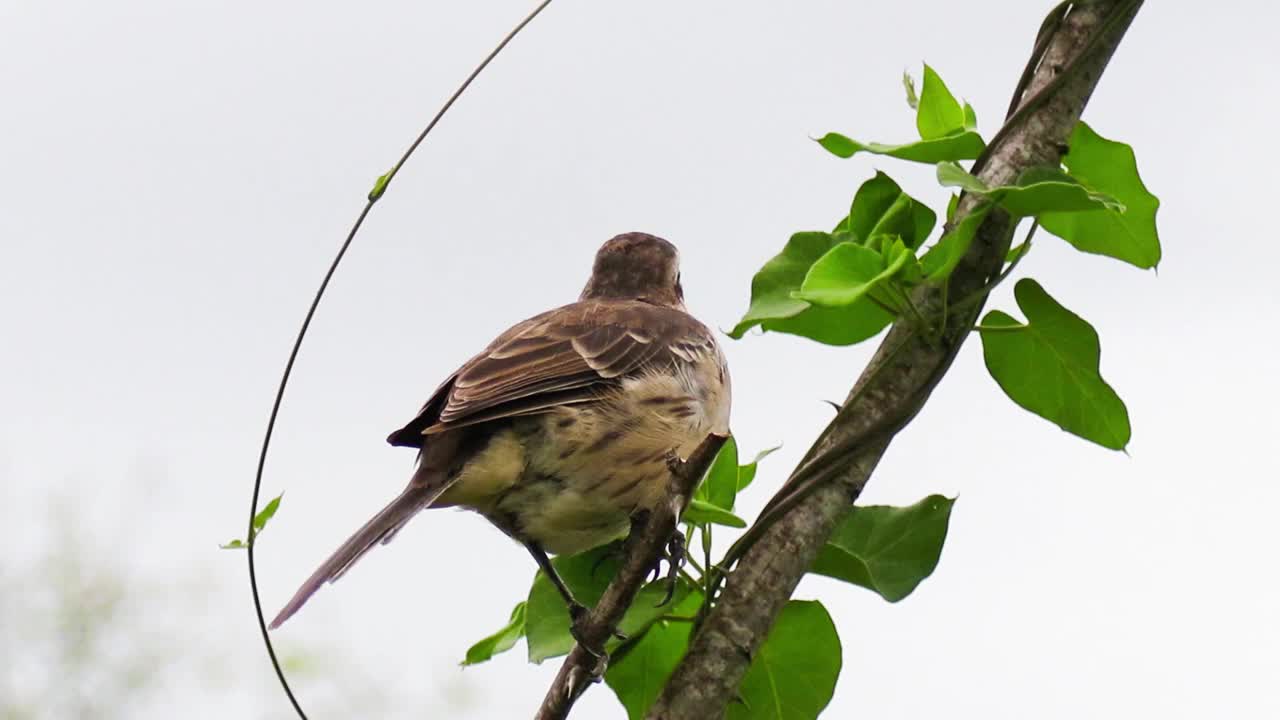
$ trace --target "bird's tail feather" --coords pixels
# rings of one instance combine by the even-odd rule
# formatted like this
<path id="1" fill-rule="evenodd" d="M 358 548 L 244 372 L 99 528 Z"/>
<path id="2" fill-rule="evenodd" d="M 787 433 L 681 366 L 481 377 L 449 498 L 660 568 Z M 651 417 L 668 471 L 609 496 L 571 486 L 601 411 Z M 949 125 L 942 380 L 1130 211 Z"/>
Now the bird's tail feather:
<path id="1" fill-rule="evenodd" d="M 324 584 L 336 581 L 356 562 L 377 544 L 389 542 L 405 523 L 420 511 L 430 505 L 446 487 L 429 488 L 413 483 L 366 523 L 345 542 L 308 578 L 270 624 L 270 629 L 276 629 L 298 611 Z"/>

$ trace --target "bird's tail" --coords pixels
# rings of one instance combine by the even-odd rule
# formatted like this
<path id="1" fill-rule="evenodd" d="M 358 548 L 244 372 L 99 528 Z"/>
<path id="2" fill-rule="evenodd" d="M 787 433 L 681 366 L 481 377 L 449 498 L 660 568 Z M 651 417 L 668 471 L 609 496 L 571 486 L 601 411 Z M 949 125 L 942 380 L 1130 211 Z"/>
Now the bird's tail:
<path id="1" fill-rule="evenodd" d="M 356 562 L 377 544 L 389 542 L 407 521 L 434 501 L 445 488 L 441 487 L 432 488 L 412 483 L 403 492 L 366 523 L 345 542 L 308 578 L 270 624 L 270 629 L 276 629 L 293 615 L 326 583 L 336 581 Z"/>

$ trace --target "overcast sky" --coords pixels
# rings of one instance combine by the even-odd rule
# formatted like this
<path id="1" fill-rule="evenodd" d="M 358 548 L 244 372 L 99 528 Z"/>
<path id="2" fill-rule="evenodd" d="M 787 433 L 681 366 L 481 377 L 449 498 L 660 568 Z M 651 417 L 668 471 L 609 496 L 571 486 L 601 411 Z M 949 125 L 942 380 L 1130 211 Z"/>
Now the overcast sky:
<path id="1" fill-rule="evenodd" d="M 51 537 L 44 509 L 54 498 L 72 498 L 102 560 L 154 581 L 199 579 L 200 595 L 148 594 L 144 616 L 180 617 L 179 643 L 233 665 L 237 690 L 212 692 L 191 678 L 167 690 L 172 706 L 154 716 L 286 718 L 251 616 L 242 557 L 216 545 L 242 533 L 257 446 L 280 369 L 313 289 L 372 184 L 470 69 L 532 4 L 524 0 L 351 3 L 0 0 L 0 512 L 11 569 L 38 558 Z M 1128 456 L 1094 447 L 1015 407 L 985 373 L 976 337 L 878 469 L 862 501 L 907 504 L 935 491 L 959 496 L 939 570 L 899 605 L 835 581 L 805 580 L 796 596 L 822 598 L 842 633 L 844 665 L 830 717 L 1267 718 L 1280 716 L 1280 584 L 1276 572 L 1278 483 L 1276 341 L 1274 120 L 1280 110 L 1275 8 L 1239 0 L 1213 3 L 1147 3 L 1085 112 L 1096 131 L 1133 144 L 1145 182 L 1163 201 L 1158 217 L 1165 258 L 1157 274 L 1079 252 L 1044 234 L 1022 268 L 1100 331 L 1103 374 L 1127 403 L 1134 430 Z M 577 296 L 597 245 L 619 231 L 648 230 L 680 246 L 689 308 L 711 326 L 730 328 L 746 307 L 751 275 L 797 230 L 828 228 L 877 167 L 938 208 L 946 201 L 928 169 L 878 158 L 834 159 L 808 138 L 830 129 L 870 140 L 907 141 L 915 130 L 898 78 L 927 60 L 978 112 L 982 133 L 993 134 L 1049 2 L 615 2 L 559 0 L 488 69 L 404 170 L 371 217 L 319 312 L 294 374 L 268 469 L 264 497 L 285 491 L 283 507 L 259 545 L 261 592 L 273 612 L 327 553 L 404 485 L 414 453 L 384 444 L 446 374 L 511 323 Z M 401 715 L 479 718 L 529 717 L 559 663 L 525 665 L 522 646 L 484 667 L 457 668 L 466 646 L 500 626 L 534 573 L 526 553 L 474 515 L 428 512 L 275 634 L 282 651 L 313 646 L 372 677 L 322 676 L 325 698 L 373 689 L 406 700 Z M 733 428 L 746 453 L 782 443 L 743 502 L 753 514 L 798 458 L 875 347 L 837 349 L 779 334 L 725 342 L 735 384 Z M 596 687 L 579 706 L 580 717 L 622 717 L 612 693 Z M 331 705 L 312 694 L 312 718 L 336 717 Z M 0 644 L 12 628 L 28 620 L 0 616 Z M 138 643 L 169 632 L 143 622 Z M 1014 307 L 1008 286 L 992 306 Z"/>

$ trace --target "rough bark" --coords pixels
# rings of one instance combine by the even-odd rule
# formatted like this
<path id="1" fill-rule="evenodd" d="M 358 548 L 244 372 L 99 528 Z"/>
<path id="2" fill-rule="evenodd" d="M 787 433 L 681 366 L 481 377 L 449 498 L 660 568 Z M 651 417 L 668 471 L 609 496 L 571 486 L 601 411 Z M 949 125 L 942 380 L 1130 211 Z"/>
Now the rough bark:
<path id="1" fill-rule="evenodd" d="M 945 322 L 940 339 L 926 339 L 907 321 L 896 322 L 855 385 L 838 417 L 823 433 L 792 478 L 821 463 L 833 469 L 767 528 L 740 559 L 716 605 L 695 637 L 688 652 L 648 715 L 651 720 L 705 720 L 722 716 L 772 624 L 838 523 L 846 516 L 896 432 L 914 416 L 949 367 L 982 310 L 986 291 L 999 275 L 1016 225 L 1003 211 L 991 211 L 945 288 L 923 286 L 912 299 L 932 323 Z M 1067 141 L 1103 71 L 1142 2 L 1107 0 L 1075 5 L 1037 46 L 1044 51 L 1006 127 L 997 136 L 974 172 L 989 185 L 1009 184 L 1030 167 L 1058 166 Z M 974 209 L 979 199 L 968 195 L 958 204 L 956 223 Z M 943 320 L 944 309 L 966 303 L 970 305 Z"/>

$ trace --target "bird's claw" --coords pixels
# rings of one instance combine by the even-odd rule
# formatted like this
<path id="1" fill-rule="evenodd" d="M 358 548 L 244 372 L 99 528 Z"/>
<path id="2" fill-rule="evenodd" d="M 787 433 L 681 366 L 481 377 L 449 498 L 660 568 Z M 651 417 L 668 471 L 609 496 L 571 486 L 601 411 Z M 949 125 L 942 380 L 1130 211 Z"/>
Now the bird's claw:
<path id="1" fill-rule="evenodd" d="M 666 605 L 673 599 L 677 585 L 679 571 L 683 566 L 686 556 L 686 538 L 680 530 L 676 529 L 668 542 L 667 551 L 668 570 L 667 577 L 667 590 L 662 600 L 654 606 L 661 607 Z M 654 571 L 656 580 L 659 567 L 655 566 Z"/>

